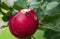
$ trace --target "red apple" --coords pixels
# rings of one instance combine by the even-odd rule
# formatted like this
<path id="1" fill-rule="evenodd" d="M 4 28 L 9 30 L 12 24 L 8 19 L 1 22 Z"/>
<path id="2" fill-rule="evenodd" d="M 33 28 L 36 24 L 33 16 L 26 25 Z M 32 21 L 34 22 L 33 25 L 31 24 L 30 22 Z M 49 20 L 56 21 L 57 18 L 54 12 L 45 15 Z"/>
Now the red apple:
<path id="1" fill-rule="evenodd" d="M 9 22 L 8 26 L 9 24 L 9 29 L 10 31 L 15 37 L 20 38 L 25 38 L 33 35 L 36 31 L 38 27 L 38 23 L 39 21 L 37 16 L 35 12 L 33 11 L 35 10 L 27 9 L 22 9 L 22 10 L 12 17 L 10 18 Z"/>

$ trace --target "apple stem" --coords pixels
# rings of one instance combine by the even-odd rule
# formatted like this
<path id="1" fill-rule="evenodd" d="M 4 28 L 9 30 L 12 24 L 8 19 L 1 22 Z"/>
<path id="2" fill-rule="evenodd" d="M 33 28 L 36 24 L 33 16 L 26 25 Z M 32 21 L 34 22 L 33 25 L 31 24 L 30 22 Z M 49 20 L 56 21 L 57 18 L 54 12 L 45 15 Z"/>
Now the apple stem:
<path id="1" fill-rule="evenodd" d="M 31 39 L 31 37 L 28 37 L 28 39 Z"/>

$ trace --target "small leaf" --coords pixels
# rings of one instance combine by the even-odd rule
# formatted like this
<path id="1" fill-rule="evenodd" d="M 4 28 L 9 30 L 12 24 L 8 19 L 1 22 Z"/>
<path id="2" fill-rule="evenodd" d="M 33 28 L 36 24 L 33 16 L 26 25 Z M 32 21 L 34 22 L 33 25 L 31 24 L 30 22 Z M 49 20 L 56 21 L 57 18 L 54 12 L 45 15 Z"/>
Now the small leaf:
<path id="1" fill-rule="evenodd" d="M 48 3 L 46 7 L 47 12 L 48 10 L 52 10 L 53 8 L 57 7 L 59 3 L 57 1 L 53 1 L 53 2 Z"/>

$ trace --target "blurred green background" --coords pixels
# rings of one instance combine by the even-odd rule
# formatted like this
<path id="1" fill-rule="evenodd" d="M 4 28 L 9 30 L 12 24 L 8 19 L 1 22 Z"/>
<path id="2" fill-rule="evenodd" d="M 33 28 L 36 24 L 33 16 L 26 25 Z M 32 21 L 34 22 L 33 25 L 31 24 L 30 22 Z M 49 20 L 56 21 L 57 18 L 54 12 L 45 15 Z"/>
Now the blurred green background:
<path id="1" fill-rule="evenodd" d="M 35 10 L 39 18 L 39 27 L 37 28 L 39 28 L 34 35 L 34 38 L 37 39 L 60 39 L 60 0 L 23 0 L 25 1 L 21 0 L 17 0 L 14 5 L 14 6 L 10 8 L 11 7 L 8 7 L 5 3 L 1 3 L 1 0 L 0 1 L 0 10 L 1 14 L 2 14 L 5 16 L 1 17 L 3 16 L 1 15 L 0 16 L 0 25 L 1 23 L 3 17 L 3 22 L 4 20 L 5 22 L 9 20 L 10 16 L 12 16 L 12 14 L 15 14 L 15 8 L 17 12 L 17 9 L 19 11 L 23 8 L 29 8 Z M 0 39 L 18 39 L 14 37 L 10 32 L 7 26 L 6 28 L 0 29 Z M 12 3 L 10 2 L 6 3 L 8 4 Z M 3 13 L 6 13 L 6 16 L 3 14 Z M 6 0 L 4 0 L 4 1 L 5 1 Z M 11 0 L 9 0 L 9 1 L 10 1 Z M 1 25 L 0 26 L 1 28 Z M 4 24 L 4 26 L 5 26 L 5 25 Z M 44 30 L 44 31 L 43 32 L 43 30 Z M 2 32 L 1 33 L 1 31 L 2 31 Z"/>

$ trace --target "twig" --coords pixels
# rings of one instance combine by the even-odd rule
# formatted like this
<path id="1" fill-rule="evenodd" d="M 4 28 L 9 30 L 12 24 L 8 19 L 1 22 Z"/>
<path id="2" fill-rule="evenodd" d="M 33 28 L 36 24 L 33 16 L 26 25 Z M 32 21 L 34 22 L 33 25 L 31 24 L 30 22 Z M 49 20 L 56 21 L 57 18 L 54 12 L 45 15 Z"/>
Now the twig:
<path id="1" fill-rule="evenodd" d="M 9 26 L 1 26 L 0 29 L 8 27 Z"/>

